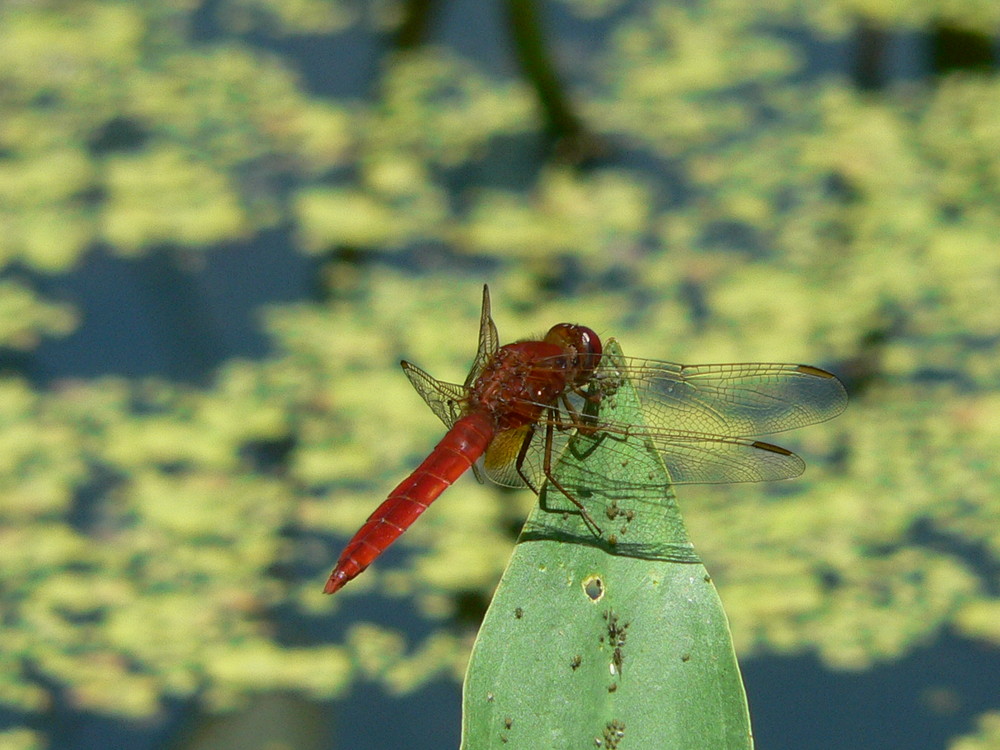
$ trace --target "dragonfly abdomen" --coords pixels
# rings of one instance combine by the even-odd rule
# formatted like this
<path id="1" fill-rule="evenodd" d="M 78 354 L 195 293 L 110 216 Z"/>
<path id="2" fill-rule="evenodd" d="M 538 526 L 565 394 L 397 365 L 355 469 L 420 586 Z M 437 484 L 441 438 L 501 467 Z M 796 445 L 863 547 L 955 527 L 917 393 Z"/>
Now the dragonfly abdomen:
<path id="1" fill-rule="evenodd" d="M 420 516 L 434 500 L 472 466 L 484 453 L 495 433 L 495 426 L 489 414 L 478 410 L 460 417 L 426 459 L 390 493 L 386 500 L 376 509 L 347 545 L 325 586 L 325 593 L 332 594 L 363 571 Z"/>

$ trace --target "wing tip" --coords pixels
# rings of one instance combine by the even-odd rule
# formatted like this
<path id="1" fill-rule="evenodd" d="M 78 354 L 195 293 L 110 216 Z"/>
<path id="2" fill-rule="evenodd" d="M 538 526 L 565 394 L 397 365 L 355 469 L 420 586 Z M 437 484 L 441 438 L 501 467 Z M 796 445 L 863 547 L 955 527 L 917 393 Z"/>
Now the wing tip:
<path id="1" fill-rule="evenodd" d="M 764 476 L 759 481 L 770 481 L 796 478 L 804 473 L 806 466 L 805 461 L 799 456 L 793 452 L 780 446 L 762 441 L 754 441 L 750 444 L 753 448 L 775 454 L 781 457 L 773 467 L 779 467 L 779 471 L 774 476 Z"/>
<path id="2" fill-rule="evenodd" d="M 775 453 L 786 456 L 795 456 L 796 454 L 780 446 L 762 441 L 753 441 L 751 445 L 755 448 Z"/>
<path id="3" fill-rule="evenodd" d="M 834 374 L 820 368 L 811 365 L 801 364 L 796 365 L 796 370 L 800 373 L 817 377 L 837 380 Z"/>

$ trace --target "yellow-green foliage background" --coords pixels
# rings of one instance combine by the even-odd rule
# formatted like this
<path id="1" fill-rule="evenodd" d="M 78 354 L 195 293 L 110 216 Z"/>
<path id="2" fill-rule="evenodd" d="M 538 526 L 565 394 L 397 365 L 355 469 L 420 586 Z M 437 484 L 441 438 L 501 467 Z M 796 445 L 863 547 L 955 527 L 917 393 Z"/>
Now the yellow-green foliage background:
<path id="1" fill-rule="evenodd" d="M 46 710 L 53 697 L 32 674 L 66 687 L 74 706 L 137 718 L 155 713 L 165 698 L 200 694 L 205 705 L 224 708 L 252 693 L 287 688 L 319 697 L 339 696 L 360 676 L 405 692 L 438 675 L 461 676 L 472 635 L 445 628 L 418 640 L 369 622 L 354 622 L 342 642 L 278 644 L 271 619 L 278 607 L 351 620 L 358 594 L 390 595 L 434 621 L 449 616 L 455 593 L 492 590 L 512 545 L 508 530 L 533 500 L 464 481 L 405 536 L 406 567 L 378 564 L 332 600 L 321 596 L 322 582 L 343 540 L 441 432 L 397 368 L 401 356 L 441 377 L 460 382 L 474 349 L 480 285 L 489 280 L 502 339 L 521 337 L 568 318 L 619 338 L 627 354 L 687 361 L 803 361 L 838 369 L 860 387 L 842 418 L 781 441 L 805 454 L 811 465 L 805 479 L 778 487 L 685 488 L 679 493 L 692 537 L 718 582 L 739 651 L 815 652 L 833 668 L 862 669 L 928 643 L 944 629 L 1000 647 L 998 581 L 983 579 L 1000 555 L 1000 77 L 956 76 L 859 93 L 841 73 L 806 75 L 810 40 L 841 46 L 859 18 L 890 30 L 923 30 L 940 18 L 990 34 L 1000 20 L 997 2 L 788 1 L 763 4 L 718 0 L 672 5 L 566 0 L 563 10 L 611 27 L 596 40 L 557 39 L 553 47 L 586 124 L 609 150 L 583 171 L 540 160 L 526 173 L 495 177 L 509 150 L 534 155 L 541 126 L 532 92 L 522 80 L 440 46 L 381 60 L 369 98 L 338 100 L 307 91 L 291 60 L 248 41 L 327 34 L 331 47 L 352 33 L 385 40 L 401 10 L 394 2 L 223 0 L 212 5 L 218 36 L 191 43 L 194 1 L 3 3 L 0 16 L 0 346 L 28 358 L 44 338 L 68 335 L 80 321 L 72 304 L 40 294 L 37 279 L 72 272 L 94 248 L 127 258 L 168 249 L 186 260 L 269 228 L 290 227 L 296 253 L 316 255 L 323 300 L 260 310 L 274 353 L 263 361 L 226 361 L 206 388 L 109 377 L 37 387 L 13 370 L 0 376 L 0 702 L 28 716 Z M 286 467 L 267 472 L 246 458 L 246 445 L 292 443 Z M 95 149 L 101 133 L 125 124 L 144 133 L 134 148 Z M 997 747 L 997 719 L 986 715 L 980 735 L 955 741 L 954 748 Z M 70 520 L 84 494 L 93 514 L 84 528 Z M 6 740 L 24 748 L 43 738 L 12 729 Z M 976 549 L 988 563 L 979 569 L 955 549 Z M 954 544 L 921 544 L 917 528 Z"/>

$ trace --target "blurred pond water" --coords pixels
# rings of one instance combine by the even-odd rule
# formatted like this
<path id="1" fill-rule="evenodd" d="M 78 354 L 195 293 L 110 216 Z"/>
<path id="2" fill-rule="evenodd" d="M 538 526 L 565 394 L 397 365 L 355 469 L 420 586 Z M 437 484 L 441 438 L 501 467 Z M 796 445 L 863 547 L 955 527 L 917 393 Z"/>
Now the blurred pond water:
<path id="1" fill-rule="evenodd" d="M 5 679 L 0 704 L 0 748 L 195 747 L 453 747 L 459 742 L 460 678 L 476 624 L 532 498 L 462 483 L 362 579 L 333 603 L 318 592 L 343 539 L 436 438 L 438 427 L 396 369 L 401 356 L 457 382 L 473 353 L 479 285 L 490 282 L 504 341 L 571 319 L 620 338 L 627 354 L 689 361 L 802 360 L 837 371 L 854 389 L 847 415 L 796 440 L 811 470 L 794 486 L 684 489 L 679 496 L 696 545 L 720 586 L 740 653 L 759 748 L 932 748 L 1000 747 L 990 716 L 1000 710 L 999 356 L 1000 116 L 995 9 L 915 2 L 908 17 L 877 1 L 860 21 L 852 3 L 792 3 L 767 11 L 711 0 L 684 5 L 568 0 L 542 8 L 550 49 L 585 129 L 552 146 L 552 130 L 517 66 L 501 5 L 466 0 L 438 5 L 427 51 L 393 58 L 392 35 L 406 5 L 214 0 L 204 3 L 7 4 L 0 12 L 8 43 L 0 58 L 5 120 L 0 129 L 0 221 L 6 228 L 0 301 L 2 545 Z"/>

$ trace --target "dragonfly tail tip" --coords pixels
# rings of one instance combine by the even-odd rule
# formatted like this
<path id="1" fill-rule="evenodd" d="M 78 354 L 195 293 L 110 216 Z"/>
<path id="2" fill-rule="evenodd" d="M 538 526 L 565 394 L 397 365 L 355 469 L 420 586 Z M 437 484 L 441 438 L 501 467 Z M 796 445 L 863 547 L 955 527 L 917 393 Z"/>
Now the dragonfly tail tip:
<path id="1" fill-rule="evenodd" d="M 324 588 L 324 594 L 333 594 L 342 588 L 347 582 L 349 580 L 344 572 L 336 569 L 330 576 Z"/>

